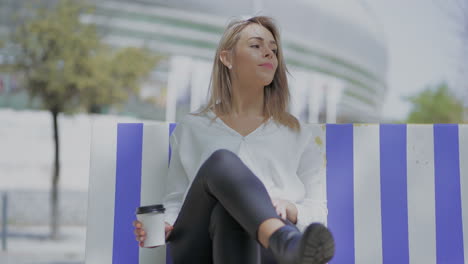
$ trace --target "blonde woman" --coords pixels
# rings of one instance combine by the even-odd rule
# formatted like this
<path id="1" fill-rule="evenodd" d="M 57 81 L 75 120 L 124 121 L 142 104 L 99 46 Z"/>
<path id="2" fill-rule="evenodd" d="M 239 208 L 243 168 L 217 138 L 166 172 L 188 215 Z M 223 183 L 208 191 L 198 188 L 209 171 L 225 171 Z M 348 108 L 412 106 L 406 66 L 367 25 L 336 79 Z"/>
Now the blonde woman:
<path id="1" fill-rule="evenodd" d="M 166 240 L 170 243 L 171 253 L 174 263 L 235 264 L 266 263 L 315 264 L 328 262 L 334 254 L 334 243 L 331 233 L 322 223 L 326 221 L 327 209 L 321 177 L 323 171 L 316 145 L 312 143 L 310 126 L 303 124 L 287 112 L 289 97 L 286 69 L 277 28 L 270 17 L 257 16 L 247 20 L 231 22 L 222 37 L 215 57 L 211 82 L 211 97 L 207 105 L 198 112 L 187 115 L 177 126 L 171 138 L 172 156 L 166 185 L 167 191 L 164 203 L 166 209 Z M 134 221 L 135 234 L 140 246 L 144 246 L 145 232 L 141 222 Z"/>

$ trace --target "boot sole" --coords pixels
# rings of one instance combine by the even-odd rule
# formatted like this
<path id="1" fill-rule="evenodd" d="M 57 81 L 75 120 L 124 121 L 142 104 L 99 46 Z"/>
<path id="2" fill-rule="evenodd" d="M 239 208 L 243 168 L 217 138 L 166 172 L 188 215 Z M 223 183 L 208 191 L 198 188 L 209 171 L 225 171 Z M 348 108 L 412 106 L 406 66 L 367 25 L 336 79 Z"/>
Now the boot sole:
<path id="1" fill-rule="evenodd" d="M 330 231 L 324 225 L 315 223 L 308 226 L 304 232 L 303 237 L 302 244 L 300 245 L 300 249 L 302 253 L 300 258 L 298 264 L 324 264 L 331 260 L 334 255 L 335 250 L 335 246 L 333 237 Z"/>

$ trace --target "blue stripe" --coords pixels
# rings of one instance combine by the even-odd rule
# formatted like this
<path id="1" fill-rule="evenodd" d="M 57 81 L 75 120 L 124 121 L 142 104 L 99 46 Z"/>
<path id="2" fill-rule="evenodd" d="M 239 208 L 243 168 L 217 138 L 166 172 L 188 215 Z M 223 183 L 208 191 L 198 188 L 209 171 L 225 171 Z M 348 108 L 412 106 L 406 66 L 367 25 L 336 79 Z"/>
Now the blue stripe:
<path id="1" fill-rule="evenodd" d="M 380 164 L 381 186 L 382 241 L 383 255 L 383 263 L 394 264 L 409 264 L 408 218 L 407 193 L 407 140 L 406 125 L 380 125 Z"/>
<path id="2" fill-rule="evenodd" d="M 166 264 L 172 264 L 173 262 L 171 255 L 170 248 L 170 243 L 166 245 Z M 176 126 L 176 123 L 170 123 L 169 128 L 169 137 L 171 136 Z M 170 144 L 169 145 L 169 158 L 168 162 L 170 163 L 171 158 L 171 154 L 172 152 Z"/>
<path id="3" fill-rule="evenodd" d="M 135 210 L 140 204 L 141 176 L 143 124 L 118 124 L 117 135 L 117 155 L 116 174 L 115 201 L 113 249 L 113 253 L 112 264 L 119 264 L 138 263 L 139 259 L 139 248 L 134 238 L 132 223 L 135 219 Z"/>
<path id="4" fill-rule="evenodd" d="M 329 213 L 328 216 L 328 225 L 335 238 L 336 246 L 336 252 L 334 257 L 330 263 L 341 264 L 351 264 L 355 263 L 354 240 L 354 216 L 353 177 L 353 126 L 349 124 L 343 125 L 327 124 L 326 131 L 327 180 L 327 196 Z"/>
<path id="5" fill-rule="evenodd" d="M 460 173 L 459 147 L 458 125 L 434 125 L 434 141 L 435 177 L 436 223 L 437 263 L 464 263 L 462 219 L 461 206 Z"/>
<path id="6" fill-rule="evenodd" d="M 173 133 L 176 126 L 176 123 L 170 123 L 169 128 L 169 137 L 171 137 L 172 133 Z M 172 152 L 170 144 L 169 145 L 169 161 L 167 162 L 170 162 L 171 158 L 171 154 Z"/>

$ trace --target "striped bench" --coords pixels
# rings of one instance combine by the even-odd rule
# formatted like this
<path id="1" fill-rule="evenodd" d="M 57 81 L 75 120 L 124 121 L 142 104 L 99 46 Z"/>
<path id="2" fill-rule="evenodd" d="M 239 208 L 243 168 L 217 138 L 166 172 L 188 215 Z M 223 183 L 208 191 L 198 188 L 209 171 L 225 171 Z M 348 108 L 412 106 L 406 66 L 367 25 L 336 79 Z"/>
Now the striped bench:
<path id="1" fill-rule="evenodd" d="M 374 264 L 383 263 L 395 264 L 468 263 L 468 125 L 380 125 L 376 124 L 352 125 L 316 125 L 314 144 L 319 144 L 323 151 L 324 164 L 326 168 L 326 187 L 329 212 L 328 225 L 336 238 L 336 254 L 331 264 Z M 134 211 L 137 206 L 162 202 L 164 187 L 161 183 L 167 171 L 170 154 L 168 140 L 175 124 L 146 122 L 127 124 L 103 123 L 93 125 L 91 152 L 86 257 L 86 264 L 119 263 L 171 263 L 170 259 L 166 257 L 166 247 L 151 249 L 140 249 L 134 239 L 132 222 L 135 218 Z"/>

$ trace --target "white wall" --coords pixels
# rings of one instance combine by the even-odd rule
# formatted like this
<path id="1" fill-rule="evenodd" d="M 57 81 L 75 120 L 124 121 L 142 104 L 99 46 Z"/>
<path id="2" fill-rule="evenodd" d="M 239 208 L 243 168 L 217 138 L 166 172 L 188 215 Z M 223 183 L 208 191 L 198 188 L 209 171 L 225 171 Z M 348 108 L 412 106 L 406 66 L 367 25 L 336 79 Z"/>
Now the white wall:
<path id="1" fill-rule="evenodd" d="M 54 150 L 52 124 L 52 118 L 50 113 L 45 111 L 17 111 L 6 109 L 0 109 L 0 190 L 28 189 L 41 190 L 50 190 L 54 156 Z M 118 120 L 124 122 L 140 122 L 136 118 L 102 115 L 92 115 L 78 114 L 71 116 L 59 115 L 61 173 L 59 184 L 62 190 L 69 190 L 86 191 L 88 187 L 90 141 L 91 123 L 109 120 Z"/>

